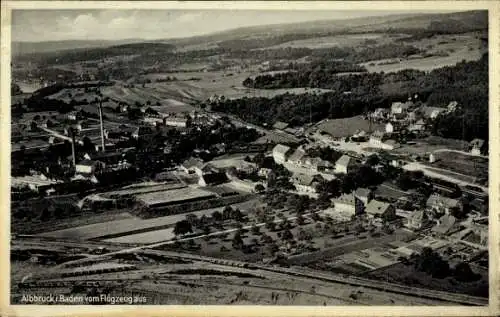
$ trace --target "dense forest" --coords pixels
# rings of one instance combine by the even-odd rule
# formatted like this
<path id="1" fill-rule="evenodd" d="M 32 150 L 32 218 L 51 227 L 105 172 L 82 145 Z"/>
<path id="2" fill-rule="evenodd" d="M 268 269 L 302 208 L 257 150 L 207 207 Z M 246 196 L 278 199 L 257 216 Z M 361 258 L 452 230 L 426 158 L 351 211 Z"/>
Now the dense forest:
<path id="1" fill-rule="evenodd" d="M 392 102 L 403 100 L 410 94 L 417 94 L 429 106 L 443 107 L 452 101 L 457 101 L 461 107 L 458 111 L 438 117 L 431 125 L 431 130 L 437 135 L 445 137 L 469 140 L 476 138 L 488 139 L 488 56 L 486 53 L 479 61 L 461 62 L 453 66 L 436 69 L 428 73 L 415 70 L 405 70 L 394 73 L 366 73 L 337 76 L 334 71 L 320 67 L 304 72 L 290 72 L 272 75 L 257 76 L 254 80 L 249 78 L 244 81 L 245 86 L 255 88 L 288 88 L 305 87 L 331 89 L 331 92 L 320 94 L 309 93 L 298 95 L 285 94 L 269 98 L 247 98 L 218 102 L 211 105 L 213 110 L 235 114 L 253 123 L 270 125 L 277 121 L 283 121 L 295 126 L 299 126 L 309 122 L 309 116 L 315 122 L 327 118 L 340 118 L 354 116 L 379 107 L 389 107 Z M 385 86 L 397 83 L 398 90 L 394 92 L 386 91 Z"/>

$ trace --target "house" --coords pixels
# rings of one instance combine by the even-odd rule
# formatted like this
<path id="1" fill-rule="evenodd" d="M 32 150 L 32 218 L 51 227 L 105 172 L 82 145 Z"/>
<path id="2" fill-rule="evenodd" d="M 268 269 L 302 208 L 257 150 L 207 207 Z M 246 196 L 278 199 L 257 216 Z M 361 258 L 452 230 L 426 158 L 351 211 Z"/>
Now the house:
<path id="1" fill-rule="evenodd" d="M 105 167 L 105 163 L 102 162 L 97 160 L 90 160 L 86 159 L 82 161 L 81 161 L 75 165 L 75 174 L 92 175 L 103 171 Z"/>
<path id="2" fill-rule="evenodd" d="M 188 120 L 189 119 L 175 116 L 170 116 L 163 119 L 163 124 L 167 126 L 180 127 L 184 128 L 187 127 L 188 121 Z"/>
<path id="3" fill-rule="evenodd" d="M 371 200 L 366 206 L 365 210 L 368 215 L 371 215 L 375 217 L 379 217 L 384 218 L 390 220 L 390 219 L 394 219 L 396 216 L 396 211 L 393 205 L 392 205 L 388 203 L 376 200 Z"/>
<path id="4" fill-rule="evenodd" d="M 286 162 L 289 156 L 291 151 L 290 147 L 284 145 L 278 144 L 273 148 L 272 153 L 274 161 L 278 164 L 282 164 Z"/>
<path id="5" fill-rule="evenodd" d="M 485 141 L 481 139 L 475 139 L 470 142 L 470 153 L 474 155 L 480 155 L 485 152 L 484 151 L 485 145 Z"/>
<path id="6" fill-rule="evenodd" d="M 282 130 L 282 131 L 286 129 L 288 126 L 288 124 L 284 122 L 278 121 L 272 126 L 272 127 L 277 130 Z"/>
<path id="7" fill-rule="evenodd" d="M 355 213 L 355 206 L 356 206 L 355 202 L 355 198 L 353 194 L 343 194 L 339 197 L 331 199 L 332 204 L 333 203 L 335 210 L 348 213 L 354 215 Z"/>
<path id="8" fill-rule="evenodd" d="M 406 226 L 411 229 L 419 229 L 423 228 L 429 224 L 430 222 L 429 218 L 426 213 L 425 210 L 418 210 L 411 214 L 407 221 Z"/>
<path id="9" fill-rule="evenodd" d="M 316 193 L 316 189 L 317 185 L 324 179 L 319 175 L 315 175 L 313 176 L 305 174 L 299 173 L 297 173 L 292 176 L 292 182 L 296 188 L 298 192 Z"/>
<path id="10" fill-rule="evenodd" d="M 305 159 L 306 153 L 302 148 L 303 147 L 299 147 L 291 154 L 287 160 L 289 162 L 297 166 L 301 166 L 302 165 L 304 161 L 303 162 L 304 157 Z"/>
<path id="11" fill-rule="evenodd" d="M 360 200 L 356 198 L 354 194 L 350 193 L 351 194 L 343 194 L 336 198 L 331 199 L 331 201 L 335 210 L 343 213 L 347 213 L 351 215 L 358 215 L 364 213 L 364 205 L 360 201 Z"/>
<path id="12" fill-rule="evenodd" d="M 454 199 L 446 197 L 436 194 L 432 194 L 428 199 L 426 203 L 427 208 L 432 211 L 438 214 L 448 214 L 454 209 L 458 208 L 462 208 L 461 204 L 460 203 L 457 199 Z"/>
<path id="13" fill-rule="evenodd" d="M 119 107 L 119 111 L 122 113 L 127 112 L 129 108 L 130 107 L 126 104 L 121 104 Z"/>
<path id="14" fill-rule="evenodd" d="M 372 118 L 379 119 L 384 119 L 388 118 L 389 112 L 389 110 L 385 108 L 378 108 L 371 114 Z"/>
<path id="15" fill-rule="evenodd" d="M 354 159 L 347 155 L 344 155 L 338 159 L 335 164 L 335 171 L 338 173 L 342 173 L 346 174 L 353 169 L 356 165 L 356 163 Z"/>
<path id="16" fill-rule="evenodd" d="M 391 114 L 394 115 L 402 114 L 406 114 L 408 111 L 413 105 L 414 104 L 410 101 L 404 103 L 400 102 L 396 102 L 392 103 L 391 108 Z"/>
<path id="17" fill-rule="evenodd" d="M 55 122 L 49 119 L 47 119 L 42 122 L 41 126 L 45 128 L 51 128 L 55 126 L 56 125 Z"/>
<path id="18" fill-rule="evenodd" d="M 385 137 L 385 133 L 377 130 L 370 136 L 369 143 L 374 146 L 376 147 L 380 147 L 384 144 L 383 143 Z"/>
<path id="19" fill-rule="evenodd" d="M 258 175 L 259 177 L 263 177 L 267 179 L 272 171 L 271 169 L 267 168 L 260 168 L 258 171 Z"/>
<path id="20" fill-rule="evenodd" d="M 456 111 L 456 110 L 458 107 L 458 102 L 454 101 L 453 101 L 449 103 L 447 107 L 447 112 L 450 113 Z"/>
<path id="21" fill-rule="evenodd" d="M 82 119 L 82 116 L 80 112 L 74 111 L 72 111 L 67 114 L 67 119 L 69 120 L 76 121 Z"/>
<path id="22" fill-rule="evenodd" d="M 415 123 L 409 126 L 408 129 L 409 131 L 416 132 L 424 131 L 425 129 L 425 123 L 423 119 L 420 119 Z"/>
<path id="23" fill-rule="evenodd" d="M 211 173 L 204 173 L 199 177 L 198 184 L 200 186 L 211 186 L 218 185 L 224 183 L 228 181 L 228 179 L 225 173 L 223 172 L 215 172 Z"/>
<path id="24" fill-rule="evenodd" d="M 136 128 L 134 132 L 132 133 L 132 137 L 136 139 L 141 139 L 145 138 L 152 137 L 153 133 L 153 129 L 151 127 L 145 126 L 141 126 L 137 128 Z"/>
<path id="25" fill-rule="evenodd" d="M 201 177 L 202 175 L 206 174 L 215 173 L 219 173 L 220 171 L 218 168 L 213 165 L 209 163 L 205 163 L 201 168 L 197 167 L 194 168 L 196 174 Z"/>
<path id="26" fill-rule="evenodd" d="M 197 173 L 195 174 L 201 175 L 204 164 L 202 160 L 197 158 L 192 158 L 185 160 L 180 166 L 183 171 L 189 174 L 190 174 Z"/>
<path id="27" fill-rule="evenodd" d="M 118 152 L 98 152 L 90 154 L 86 153 L 84 156 L 84 159 L 92 161 L 98 161 L 104 163 L 106 169 L 122 169 L 130 167 L 132 164 L 128 163 L 124 153 Z"/>
<path id="28" fill-rule="evenodd" d="M 147 116 L 143 118 L 143 121 L 145 124 L 149 124 L 155 126 L 160 126 L 164 124 L 164 122 L 163 118 L 151 116 Z"/>
<path id="29" fill-rule="evenodd" d="M 50 189 L 56 186 L 64 186 L 64 182 L 57 180 L 49 179 L 43 175 L 26 175 L 28 176 L 11 177 L 11 184 L 12 188 L 19 188 L 27 186 L 32 190 L 38 192 L 45 192 Z"/>
<path id="30" fill-rule="evenodd" d="M 364 188 L 359 188 L 354 192 L 354 196 L 360 200 L 366 205 L 372 198 L 373 200 L 373 193 L 370 189 Z"/>
<path id="31" fill-rule="evenodd" d="M 435 119 L 436 118 L 442 113 L 446 112 L 448 110 L 445 108 L 435 107 L 431 107 L 427 106 L 426 107 L 422 107 L 422 111 L 425 118 L 431 119 Z"/>
<path id="32" fill-rule="evenodd" d="M 436 226 L 432 227 L 432 232 L 437 234 L 440 235 L 444 235 L 451 234 L 457 227 L 457 220 L 454 216 L 446 214 L 441 217 L 437 222 Z"/>
<path id="33" fill-rule="evenodd" d="M 386 133 L 393 133 L 394 131 L 394 125 L 390 122 L 386 124 L 385 129 Z"/>

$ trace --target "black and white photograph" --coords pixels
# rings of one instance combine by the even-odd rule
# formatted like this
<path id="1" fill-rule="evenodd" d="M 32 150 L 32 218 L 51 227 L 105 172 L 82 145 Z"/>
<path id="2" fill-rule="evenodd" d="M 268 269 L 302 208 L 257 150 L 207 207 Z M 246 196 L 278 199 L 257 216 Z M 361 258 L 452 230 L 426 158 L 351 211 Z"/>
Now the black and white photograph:
<path id="1" fill-rule="evenodd" d="M 490 115 L 491 10 L 430 6 L 404 10 L 387 5 L 362 9 L 292 9 L 271 7 L 231 9 L 230 4 L 182 8 L 130 7 L 93 7 L 44 8 L 41 0 L 37 6 L 10 9 L 10 98 L 1 111 L 10 115 L 10 140 L 2 143 L 5 156 L 10 155 L 10 170 L 2 174 L 10 196 L 4 210 L 8 217 L 8 271 L 10 305 L 212 305 L 307 306 L 325 309 L 331 306 L 454 306 L 487 308 L 496 291 L 490 276 L 492 244 L 489 227 L 491 175 L 489 158 L 493 151 Z"/>

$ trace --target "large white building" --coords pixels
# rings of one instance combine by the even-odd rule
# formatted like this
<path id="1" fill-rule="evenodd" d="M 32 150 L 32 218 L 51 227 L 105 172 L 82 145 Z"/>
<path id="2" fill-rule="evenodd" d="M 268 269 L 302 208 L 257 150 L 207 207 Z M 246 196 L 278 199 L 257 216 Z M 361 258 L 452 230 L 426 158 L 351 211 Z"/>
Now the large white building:
<path id="1" fill-rule="evenodd" d="M 274 161 L 278 164 L 282 164 L 286 162 L 289 156 L 291 151 L 290 147 L 284 145 L 278 144 L 273 149 L 272 153 Z"/>

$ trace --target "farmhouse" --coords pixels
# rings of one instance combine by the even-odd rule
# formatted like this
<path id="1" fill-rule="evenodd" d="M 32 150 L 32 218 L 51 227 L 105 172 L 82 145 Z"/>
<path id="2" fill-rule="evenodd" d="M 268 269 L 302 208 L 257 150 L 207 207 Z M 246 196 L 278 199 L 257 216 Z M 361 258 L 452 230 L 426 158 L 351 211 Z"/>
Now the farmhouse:
<path id="1" fill-rule="evenodd" d="M 324 179 L 319 175 L 312 176 L 306 174 L 298 173 L 293 175 L 292 180 L 293 183 L 296 188 L 298 192 L 316 193 L 316 188 L 319 183 Z"/>
<path id="2" fill-rule="evenodd" d="M 357 164 L 356 163 L 354 159 L 347 155 L 344 155 L 338 159 L 335 164 L 335 171 L 338 173 L 342 173 L 346 174 L 354 168 L 355 168 Z"/>
<path id="3" fill-rule="evenodd" d="M 379 217 L 387 219 L 394 219 L 396 216 L 395 207 L 390 204 L 385 202 L 374 200 L 372 200 L 367 204 L 366 209 L 366 213 L 375 217 Z"/>
<path id="4" fill-rule="evenodd" d="M 278 144 L 273 149 L 272 153 L 274 160 L 277 164 L 282 164 L 286 162 L 289 156 L 291 151 L 290 147 L 284 145 Z"/>

